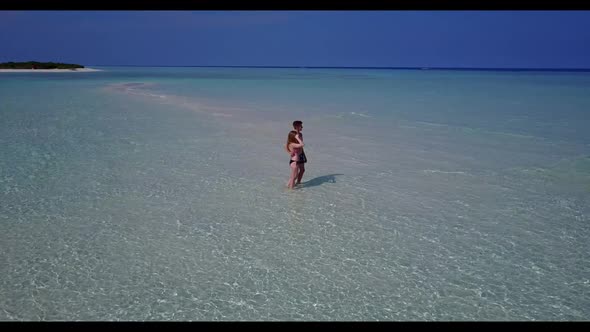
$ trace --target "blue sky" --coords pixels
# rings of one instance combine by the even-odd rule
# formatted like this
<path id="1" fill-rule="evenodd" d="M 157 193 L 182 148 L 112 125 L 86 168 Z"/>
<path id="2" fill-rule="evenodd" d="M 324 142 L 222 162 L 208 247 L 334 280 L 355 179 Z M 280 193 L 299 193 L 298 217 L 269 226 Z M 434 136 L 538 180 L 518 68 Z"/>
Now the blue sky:
<path id="1" fill-rule="evenodd" d="M 0 11 L 0 62 L 33 60 L 68 62 L 86 65 L 175 65 L 294 66 L 424 67 L 465 67 L 590 68 L 590 11 Z"/>

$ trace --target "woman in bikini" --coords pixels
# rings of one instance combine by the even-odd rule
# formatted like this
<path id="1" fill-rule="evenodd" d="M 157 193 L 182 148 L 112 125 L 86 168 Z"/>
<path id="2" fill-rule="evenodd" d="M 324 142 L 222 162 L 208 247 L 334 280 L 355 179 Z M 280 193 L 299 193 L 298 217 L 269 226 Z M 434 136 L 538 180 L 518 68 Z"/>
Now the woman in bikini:
<path id="1" fill-rule="evenodd" d="M 291 158 L 290 159 L 289 163 L 291 170 L 289 181 L 287 183 L 287 187 L 293 189 L 295 185 L 295 181 L 297 177 L 298 173 L 298 164 L 303 161 L 300 161 L 300 154 L 304 145 L 304 144 L 296 130 L 289 131 L 287 143 L 285 147 Z"/>

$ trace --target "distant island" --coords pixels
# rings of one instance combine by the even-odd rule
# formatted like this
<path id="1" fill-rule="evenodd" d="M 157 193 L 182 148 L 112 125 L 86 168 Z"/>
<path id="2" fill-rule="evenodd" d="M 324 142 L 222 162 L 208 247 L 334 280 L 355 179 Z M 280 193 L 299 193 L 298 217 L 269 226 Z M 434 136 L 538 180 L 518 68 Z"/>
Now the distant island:
<path id="1" fill-rule="evenodd" d="M 56 62 L 48 62 L 29 61 L 25 62 L 8 62 L 0 63 L 0 73 L 74 73 L 97 72 L 103 70 L 90 68 L 77 64 L 58 63 Z"/>
<path id="2" fill-rule="evenodd" d="M 10 62 L 0 63 L 0 69 L 33 69 L 68 69 L 72 70 L 81 69 L 85 67 L 83 65 L 51 62 L 46 62 L 29 61 L 25 62 Z"/>

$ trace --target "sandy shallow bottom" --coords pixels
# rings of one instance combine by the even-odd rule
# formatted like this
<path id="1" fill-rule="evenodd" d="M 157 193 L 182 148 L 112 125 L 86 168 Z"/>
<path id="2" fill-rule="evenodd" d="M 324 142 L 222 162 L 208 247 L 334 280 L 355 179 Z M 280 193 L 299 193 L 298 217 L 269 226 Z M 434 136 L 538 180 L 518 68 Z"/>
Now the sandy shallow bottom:
<path id="1" fill-rule="evenodd" d="M 275 113 L 268 117 L 264 107 L 173 94 L 159 90 L 157 85 L 136 80 L 92 88 L 57 80 L 37 85 L 43 105 L 12 86 L 2 88 L 0 134 L 0 247 L 0 320 L 517 320 L 588 320 L 590 309 L 590 242 L 590 151 L 587 145 L 503 132 L 494 129 L 451 126 L 434 121 L 384 118 L 373 112 L 316 113 L 302 119 L 309 162 L 303 184 L 295 190 L 286 190 L 289 156 L 282 150 L 292 113 Z M 77 90 L 66 98 L 55 96 L 65 88 Z"/>

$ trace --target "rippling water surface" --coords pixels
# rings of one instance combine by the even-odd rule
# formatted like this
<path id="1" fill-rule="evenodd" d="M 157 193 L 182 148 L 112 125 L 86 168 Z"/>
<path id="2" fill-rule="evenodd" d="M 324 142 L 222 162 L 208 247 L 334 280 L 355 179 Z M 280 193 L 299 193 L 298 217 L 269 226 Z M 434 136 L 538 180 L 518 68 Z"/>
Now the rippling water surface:
<path id="1" fill-rule="evenodd" d="M 571 73 L 235 68 L 112 68 L 96 73 L 1 74 L 0 83 L 0 320 L 589 320 L 590 309 L 590 73 Z M 308 163 L 302 186 L 287 191 L 288 156 L 283 147 L 292 120 L 303 120 Z"/>

